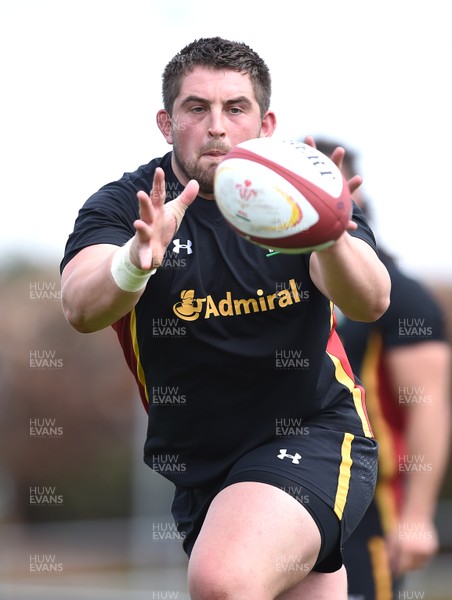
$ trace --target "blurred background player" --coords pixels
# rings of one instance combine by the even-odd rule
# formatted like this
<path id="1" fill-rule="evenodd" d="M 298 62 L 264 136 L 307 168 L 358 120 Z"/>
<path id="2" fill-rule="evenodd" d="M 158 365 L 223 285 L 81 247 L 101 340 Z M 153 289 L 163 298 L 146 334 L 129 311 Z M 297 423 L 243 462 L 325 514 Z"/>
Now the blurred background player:
<path id="1" fill-rule="evenodd" d="M 367 407 L 374 434 L 379 443 L 379 476 L 374 500 L 360 524 L 344 547 L 344 560 L 348 573 L 349 597 L 361 600 L 385 600 L 395 597 L 407 572 L 421 568 L 438 552 L 439 544 L 434 519 L 437 502 L 447 464 L 450 427 L 450 347 L 447 341 L 442 310 L 426 286 L 402 272 L 394 259 L 379 246 L 380 256 L 392 278 L 391 304 L 387 312 L 375 323 L 352 322 L 339 314 L 338 330 L 342 338 L 354 372 L 360 377 L 366 389 Z M 329 157 L 338 145 L 346 149 L 342 170 L 345 177 L 357 172 L 357 154 L 333 140 L 316 140 L 316 147 Z M 354 199 L 370 219 L 369 204 L 360 187 L 354 194 Z"/>

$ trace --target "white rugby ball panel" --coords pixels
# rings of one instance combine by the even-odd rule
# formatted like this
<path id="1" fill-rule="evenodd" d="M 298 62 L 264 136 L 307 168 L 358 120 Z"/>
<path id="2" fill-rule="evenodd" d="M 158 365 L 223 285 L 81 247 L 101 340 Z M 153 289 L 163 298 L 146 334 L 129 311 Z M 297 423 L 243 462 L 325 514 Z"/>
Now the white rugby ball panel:
<path id="1" fill-rule="evenodd" d="M 262 246 L 290 253 L 305 252 L 331 245 L 345 230 L 352 213 L 352 201 L 348 186 L 337 166 L 326 156 L 302 142 L 285 142 L 266 137 L 244 142 L 231 149 L 217 168 L 215 178 L 215 196 L 219 209 L 231 227 L 250 241 Z"/>
<path id="2" fill-rule="evenodd" d="M 291 235 L 312 227 L 319 219 L 319 214 L 308 200 L 286 179 L 278 173 L 259 163 L 240 158 L 231 158 L 222 162 L 218 168 L 215 181 L 215 196 L 220 209 L 228 221 L 237 228 L 249 235 L 264 236 L 271 238 L 278 238 L 282 235 Z"/>
<path id="3" fill-rule="evenodd" d="M 255 154 L 260 160 L 265 159 L 271 163 L 270 168 L 283 168 L 290 171 L 296 175 L 301 176 L 326 192 L 329 196 L 337 198 L 341 195 L 343 187 L 343 177 L 341 171 L 333 161 L 318 150 L 302 142 L 294 140 L 279 140 L 272 137 L 252 139 L 241 143 L 231 150 L 231 156 L 244 150 Z"/>

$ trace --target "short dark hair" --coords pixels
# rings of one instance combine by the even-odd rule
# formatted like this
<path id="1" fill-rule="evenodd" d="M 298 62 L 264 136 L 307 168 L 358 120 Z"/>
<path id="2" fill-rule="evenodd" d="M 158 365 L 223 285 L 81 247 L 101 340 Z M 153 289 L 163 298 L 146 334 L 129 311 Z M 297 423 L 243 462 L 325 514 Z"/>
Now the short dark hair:
<path id="1" fill-rule="evenodd" d="M 174 56 L 164 69 L 162 91 L 164 107 L 171 115 L 175 99 L 180 92 L 183 77 L 197 66 L 202 66 L 213 69 L 228 69 L 249 74 L 262 117 L 269 109 L 271 94 L 271 76 L 267 66 L 257 53 L 244 43 L 228 40 L 218 37 L 210 38 L 201 38 L 190 43 Z"/>

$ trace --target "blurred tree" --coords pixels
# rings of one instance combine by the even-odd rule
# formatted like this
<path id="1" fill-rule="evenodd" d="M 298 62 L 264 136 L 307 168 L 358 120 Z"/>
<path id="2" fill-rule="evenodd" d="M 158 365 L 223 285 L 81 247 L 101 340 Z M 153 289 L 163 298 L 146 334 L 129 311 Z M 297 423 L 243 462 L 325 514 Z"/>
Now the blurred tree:
<path id="1" fill-rule="evenodd" d="M 109 329 L 92 336 L 78 334 L 67 325 L 61 310 L 59 274 L 57 268 L 34 270 L 24 265 L 17 265 L 7 273 L 3 273 L 0 282 L 0 301 L 3 317 L 0 323 L 0 471 L 5 487 L 4 493 L 9 500 L 9 519 L 25 521 L 124 516 L 130 511 L 131 468 L 134 402 L 137 402 L 134 382 L 125 365 L 113 331 Z"/>

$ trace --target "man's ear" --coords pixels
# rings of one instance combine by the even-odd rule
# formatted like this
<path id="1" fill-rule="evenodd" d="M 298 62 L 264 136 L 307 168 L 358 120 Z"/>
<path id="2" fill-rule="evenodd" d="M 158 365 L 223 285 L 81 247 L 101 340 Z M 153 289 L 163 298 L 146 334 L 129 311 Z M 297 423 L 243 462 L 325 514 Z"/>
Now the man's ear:
<path id="1" fill-rule="evenodd" d="M 157 124 L 164 137 L 168 144 L 172 144 L 173 142 L 171 122 L 171 116 L 166 110 L 162 109 L 158 111 L 156 118 Z"/>
<path id="2" fill-rule="evenodd" d="M 274 111 L 268 111 L 264 116 L 262 121 L 260 137 L 271 137 L 275 131 L 276 125 L 276 117 Z"/>

